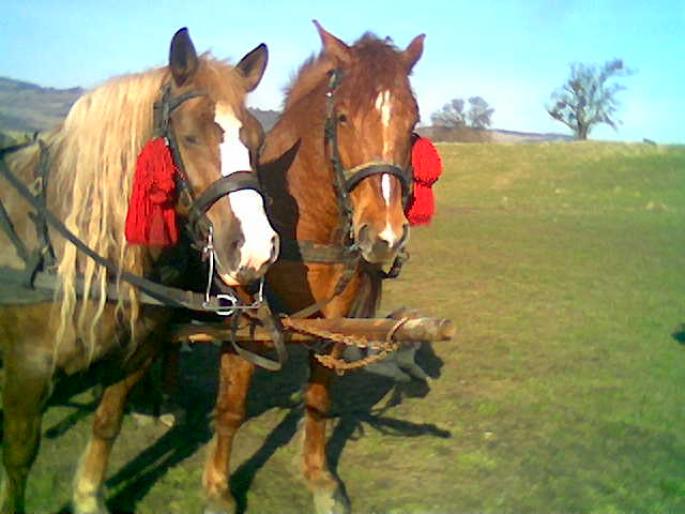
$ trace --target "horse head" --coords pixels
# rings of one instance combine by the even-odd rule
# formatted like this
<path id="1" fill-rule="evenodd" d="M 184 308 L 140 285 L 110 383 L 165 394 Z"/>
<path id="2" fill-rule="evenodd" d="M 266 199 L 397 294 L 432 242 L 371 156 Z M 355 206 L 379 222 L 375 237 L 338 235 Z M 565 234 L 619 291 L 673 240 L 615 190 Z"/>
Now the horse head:
<path id="1" fill-rule="evenodd" d="M 169 121 L 184 168 L 189 190 L 197 197 L 190 207 L 189 216 L 204 219 L 201 237 L 207 237 L 208 226 L 211 233 L 210 250 L 214 252 L 218 275 L 228 285 L 243 285 L 263 276 L 267 268 L 277 257 L 279 245 L 277 235 L 272 228 L 265 213 L 263 199 L 259 192 L 254 167 L 264 135 L 260 124 L 245 106 L 245 96 L 257 87 L 264 73 L 268 56 L 266 47 L 263 43 L 245 55 L 234 68 L 217 61 L 199 58 L 186 29 L 181 29 L 172 39 L 169 57 L 170 89 L 171 107 Z"/>
<path id="2" fill-rule="evenodd" d="M 342 169 L 352 209 L 352 236 L 359 246 L 364 259 L 372 263 L 384 263 L 392 260 L 408 240 L 409 226 L 403 210 L 411 182 L 407 171 L 410 165 L 411 147 L 411 135 L 419 117 L 417 104 L 408 79 L 412 69 L 422 54 L 424 35 L 419 35 L 403 50 L 399 50 L 388 41 L 367 34 L 351 47 L 315 23 L 323 45 L 323 56 L 331 62 L 327 131 L 328 152 Z"/>

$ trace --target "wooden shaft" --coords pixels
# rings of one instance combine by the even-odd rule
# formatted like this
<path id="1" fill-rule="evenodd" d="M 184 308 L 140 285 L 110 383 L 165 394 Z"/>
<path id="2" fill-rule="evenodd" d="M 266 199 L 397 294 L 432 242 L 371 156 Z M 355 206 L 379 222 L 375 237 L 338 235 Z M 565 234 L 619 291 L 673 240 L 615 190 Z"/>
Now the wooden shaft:
<path id="1" fill-rule="evenodd" d="M 327 332 L 365 338 L 371 341 L 384 341 L 389 339 L 398 342 L 424 341 L 429 342 L 448 341 L 455 335 L 455 328 L 451 320 L 423 317 L 408 319 L 401 323 L 394 319 L 355 319 L 351 318 L 329 319 L 298 319 L 284 318 L 282 322 L 289 343 L 306 343 L 318 339 L 314 336 L 297 332 L 299 331 Z M 231 336 L 231 327 L 223 323 L 181 325 L 174 330 L 174 339 L 179 340 L 188 340 L 192 342 L 206 342 L 228 340 Z M 259 342 L 267 342 L 271 340 L 271 333 L 258 325 L 242 325 L 236 332 L 236 340 L 242 342 L 252 341 Z"/>

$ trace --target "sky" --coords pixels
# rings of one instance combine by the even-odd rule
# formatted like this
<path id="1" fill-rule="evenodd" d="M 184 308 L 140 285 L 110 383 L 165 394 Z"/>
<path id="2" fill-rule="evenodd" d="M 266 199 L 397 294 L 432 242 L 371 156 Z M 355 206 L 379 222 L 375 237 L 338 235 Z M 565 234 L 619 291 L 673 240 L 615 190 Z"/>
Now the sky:
<path id="1" fill-rule="evenodd" d="M 321 42 L 311 20 L 318 19 L 327 30 L 350 44 L 368 30 L 381 37 L 390 36 L 398 47 L 405 48 L 417 34 L 426 34 L 423 56 L 413 70 L 412 81 L 424 123 L 449 100 L 480 95 L 495 109 L 491 127 L 518 131 L 571 133 L 567 127 L 551 119 L 545 109 L 552 92 L 567 80 L 571 63 L 600 64 L 618 57 L 635 73 L 619 80 L 626 88 L 618 94 L 620 127 L 598 126 L 590 135 L 591 139 L 637 141 L 647 138 L 660 143 L 685 143 L 685 0 L 592 0 L 510 0 L 506 1 L 416 0 L 269 1 L 261 0 L 134 0 L 1 0 L 0 9 L 0 76 L 36 83 L 46 87 L 94 87 L 110 77 L 166 64 L 170 39 L 180 27 L 188 27 L 198 52 L 209 50 L 217 57 L 235 62 L 262 41 L 269 46 L 269 62 L 262 84 L 249 96 L 248 105 L 265 109 L 280 109 L 284 87 L 305 59 L 320 50 Z"/>

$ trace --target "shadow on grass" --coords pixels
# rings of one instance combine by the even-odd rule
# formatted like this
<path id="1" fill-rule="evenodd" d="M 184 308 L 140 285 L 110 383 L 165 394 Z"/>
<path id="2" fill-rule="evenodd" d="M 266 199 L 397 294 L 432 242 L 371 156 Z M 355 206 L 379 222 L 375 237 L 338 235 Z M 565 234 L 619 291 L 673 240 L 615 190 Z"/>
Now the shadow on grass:
<path id="1" fill-rule="evenodd" d="M 420 437 L 425 436 L 445 438 L 451 437 L 450 432 L 429 423 L 414 423 L 385 415 L 391 408 L 400 404 L 406 398 L 424 398 L 430 390 L 428 382 L 418 381 L 400 383 L 368 373 L 360 372 L 346 376 L 334 382 L 332 394 L 334 404 L 331 415 L 335 427 L 327 445 L 327 454 L 331 471 L 340 484 L 342 491 L 346 495 L 344 483 L 337 474 L 338 464 L 347 441 L 363 438 L 370 428 L 390 437 Z M 247 509 L 247 494 L 256 475 L 276 451 L 290 442 L 298 430 L 298 423 L 302 416 L 303 409 L 301 405 L 292 408 L 268 436 L 257 452 L 240 466 L 231 476 L 231 489 L 238 507 L 237 512 L 243 514 Z M 431 345 L 422 345 L 416 357 L 417 362 L 431 378 L 438 378 L 443 362 L 433 351 Z M 304 383 L 301 379 L 293 386 L 296 391 Z M 387 395 L 388 399 L 382 407 L 376 407 Z"/>
<path id="2" fill-rule="evenodd" d="M 211 423 L 216 391 L 218 348 L 200 347 L 185 355 L 181 367 L 181 386 L 178 402 L 186 411 L 186 422 L 172 428 L 126 464 L 107 480 L 106 486 L 116 493 L 109 497 L 107 503 L 112 512 L 122 514 L 135 512 L 136 506 L 149 492 L 158 481 L 209 442 L 212 436 Z M 424 398 L 430 391 L 429 383 L 418 381 L 401 383 L 360 371 L 335 381 L 333 388 L 334 404 L 331 417 L 335 426 L 327 447 L 329 462 L 334 476 L 347 441 L 362 438 L 370 429 L 391 437 L 429 437 L 450 438 L 449 432 L 430 423 L 415 423 L 389 416 L 389 410 L 407 398 Z M 301 347 L 291 347 L 289 361 L 284 371 L 276 374 L 257 371 L 248 399 L 248 418 L 256 417 L 273 408 L 284 409 L 287 413 L 266 438 L 258 450 L 232 473 L 230 485 L 240 513 L 246 513 L 248 493 L 256 476 L 278 449 L 289 444 L 295 435 L 302 415 L 301 392 L 307 376 L 307 352 Z M 48 437 L 58 437 L 81 419 L 91 413 L 97 405 L 97 399 L 90 403 L 72 404 L 79 409 L 48 430 Z M 431 377 L 438 377 L 442 363 L 429 346 L 425 344 L 416 359 Z M 135 437 L 128 429 L 121 434 L 122 443 L 128 437 Z M 64 505 L 60 512 L 67 513 L 69 508 Z"/>
<path id="3" fill-rule="evenodd" d="M 681 323 L 676 327 L 671 335 L 673 339 L 677 342 L 682 345 L 685 345 L 685 323 Z"/>

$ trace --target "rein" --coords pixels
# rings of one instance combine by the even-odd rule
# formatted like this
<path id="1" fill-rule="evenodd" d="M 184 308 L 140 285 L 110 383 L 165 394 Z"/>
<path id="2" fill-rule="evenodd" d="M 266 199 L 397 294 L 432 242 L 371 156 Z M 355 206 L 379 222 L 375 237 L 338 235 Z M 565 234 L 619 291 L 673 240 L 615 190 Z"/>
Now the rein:
<path id="1" fill-rule="evenodd" d="M 337 132 L 338 119 L 335 107 L 335 94 L 343 77 L 342 70 L 334 69 L 330 74 L 326 96 L 326 118 L 324 128 L 325 145 L 328 152 L 328 159 L 333 169 L 334 177 L 333 183 L 336 194 L 342 232 L 341 241 L 337 244 L 324 244 L 308 241 L 281 239 L 281 247 L 280 258 L 291 261 L 336 264 L 344 264 L 345 268 L 330 297 L 309 306 L 289 316 L 293 318 L 305 318 L 314 314 L 343 292 L 356 273 L 358 265 L 362 258 L 360 248 L 355 240 L 353 226 L 353 207 L 350 194 L 362 181 L 376 175 L 389 174 L 399 179 L 402 189 L 403 203 L 406 204 L 411 193 L 411 171 L 390 163 L 378 161 L 367 162 L 347 169 L 342 165 L 339 150 Z M 388 272 L 378 270 L 382 279 L 397 278 L 408 255 L 402 250 L 395 259 Z"/>

